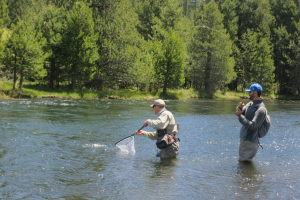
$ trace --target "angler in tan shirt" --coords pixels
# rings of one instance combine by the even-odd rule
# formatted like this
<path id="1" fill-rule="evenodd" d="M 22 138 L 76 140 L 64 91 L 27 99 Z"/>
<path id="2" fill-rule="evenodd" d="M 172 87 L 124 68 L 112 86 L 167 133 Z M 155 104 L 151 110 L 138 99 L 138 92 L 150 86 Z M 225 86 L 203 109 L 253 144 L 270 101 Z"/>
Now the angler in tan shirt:
<path id="1" fill-rule="evenodd" d="M 156 140 L 157 140 L 157 146 L 160 150 L 160 152 L 156 155 L 162 159 L 170 158 L 174 158 L 178 155 L 179 149 L 179 139 L 176 137 L 178 133 L 178 125 L 172 113 L 165 108 L 165 102 L 161 99 L 156 99 L 151 106 L 153 108 L 154 112 L 158 117 L 156 120 L 148 119 L 144 122 L 144 127 L 149 126 L 157 130 L 154 132 L 149 132 L 141 130 L 136 132 L 137 135 L 142 135 L 151 139 Z"/>

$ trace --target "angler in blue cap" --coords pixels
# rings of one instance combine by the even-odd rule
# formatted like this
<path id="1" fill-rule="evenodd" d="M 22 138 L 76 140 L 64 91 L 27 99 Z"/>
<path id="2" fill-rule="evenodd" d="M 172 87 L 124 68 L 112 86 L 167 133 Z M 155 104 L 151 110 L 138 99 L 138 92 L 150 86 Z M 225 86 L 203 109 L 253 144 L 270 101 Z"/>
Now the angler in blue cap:
<path id="1" fill-rule="evenodd" d="M 239 161 L 251 161 L 256 154 L 259 146 L 259 136 L 260 138 L 259 132 L 262 125 L 266 119 L 267 114 L 267 110 L 261 96 L 263 89 L 261 85 L 257 83 L 253 83 L 250 87 L 251 88 L 244 90 L 249 93 L 250 102 L 245 105 L 242 101 L 237 105 L 235 115 L 237 115 L 240 123 L 242 124 L 240 131 L 240 136 L 239 157 Z"/>

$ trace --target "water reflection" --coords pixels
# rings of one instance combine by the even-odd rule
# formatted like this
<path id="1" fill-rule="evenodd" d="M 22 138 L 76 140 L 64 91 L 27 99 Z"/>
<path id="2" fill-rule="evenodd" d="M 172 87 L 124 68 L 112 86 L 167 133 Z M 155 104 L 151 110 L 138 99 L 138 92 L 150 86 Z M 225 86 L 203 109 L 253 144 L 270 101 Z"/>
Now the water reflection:
<path id="1" fill-rule="evenodd" d="M 178 185 L 177 181 L 178 175 L 176 172 L 178 161 L 177 159 L 164 160 L 160 160 L 156 159 L 158 160 L 152 160 L 145 163 L 144 163 L 147 168 L 147 173 L 145 177 L 145 174 L 143 180 L 144 178 L 145 183 L 144 187 L 148 189 L 142 194 L 148 197 L 146 198 L 150 200 L 155 199 L 163 199 L 167 197 L 172 199 L 176 197 L 175 191 L 177 190 Z M 140 193 L 138 200 L 139 199 L 143 198 Z"/>
<path id="2" fill-rule="evenodd" d="M 164 178 L 168 179 L 169 178 L 173 178 L 175 174 L 174 173 L 174 168 L 176 167 L 178 160 L 176 159 L 163 159 L 165 160 L 161 160 L 158 162 L 154 162 L 152 163 L 153 167 L 153 172 L 151 176 L 149 177 L 154 178 Z"/>
<path id="3" fill-rule="evenodd" d="M 257 174 L 259 174 L 259 171 L 257 169 L 255 165 L 252 161 L 246 161 L 244 162 L 240 162 L 238 163 L 237 174 L 241 175 L 243 177 L 252 178 Z"/>
<path id="4" fill-rule="evenodd" d="M 237 188 L 237 192 L 235 193 L 238 199 L 259 199 L 260 197 L 258 193 L 261 189 L 261 186 L 263 182 L 263 176 L 259 170 L 258 170 L 256 165 L 255 163 L 250 161 L 251 162 L 240 162 L 238 163 L 236 179 Z"/>

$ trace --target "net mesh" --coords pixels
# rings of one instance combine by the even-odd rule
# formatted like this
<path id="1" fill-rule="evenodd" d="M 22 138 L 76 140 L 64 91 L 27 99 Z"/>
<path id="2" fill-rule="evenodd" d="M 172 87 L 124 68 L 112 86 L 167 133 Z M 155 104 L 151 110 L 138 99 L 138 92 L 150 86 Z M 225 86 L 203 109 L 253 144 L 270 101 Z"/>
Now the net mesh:
<path id="1" fill-rule="evenodd" d="M 122 153 L 130 154 L 134 154 L 135 152 L 134 137 L 135 136 L 132 136 L 125 138 L 117 143 L 116 146 Z"/>

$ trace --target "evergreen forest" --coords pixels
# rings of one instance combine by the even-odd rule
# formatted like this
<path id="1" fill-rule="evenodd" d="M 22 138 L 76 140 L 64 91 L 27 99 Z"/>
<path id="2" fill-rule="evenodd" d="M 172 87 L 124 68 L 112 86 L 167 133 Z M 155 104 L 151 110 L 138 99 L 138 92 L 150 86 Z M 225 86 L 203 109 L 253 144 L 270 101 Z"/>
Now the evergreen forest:
<path id="1" fill-rule="evenodd" d="M 244 91 L 252 83 L 258 82 L 264 87 L 264 93 L 290 96 L 300 98 L 300 0 L 63 0 L 0 0 L 0 80 L 10 80 L 14 90 L 21 90 L 27 81 L 55 89 L 61 88 L 102 90 L 107 89 L 132 89 L 149 92 L 161 90 L 165 95 L 171 89 L 191 88 L 205 93 L 208 97 L 212 97 L 216 91 Z"/>

